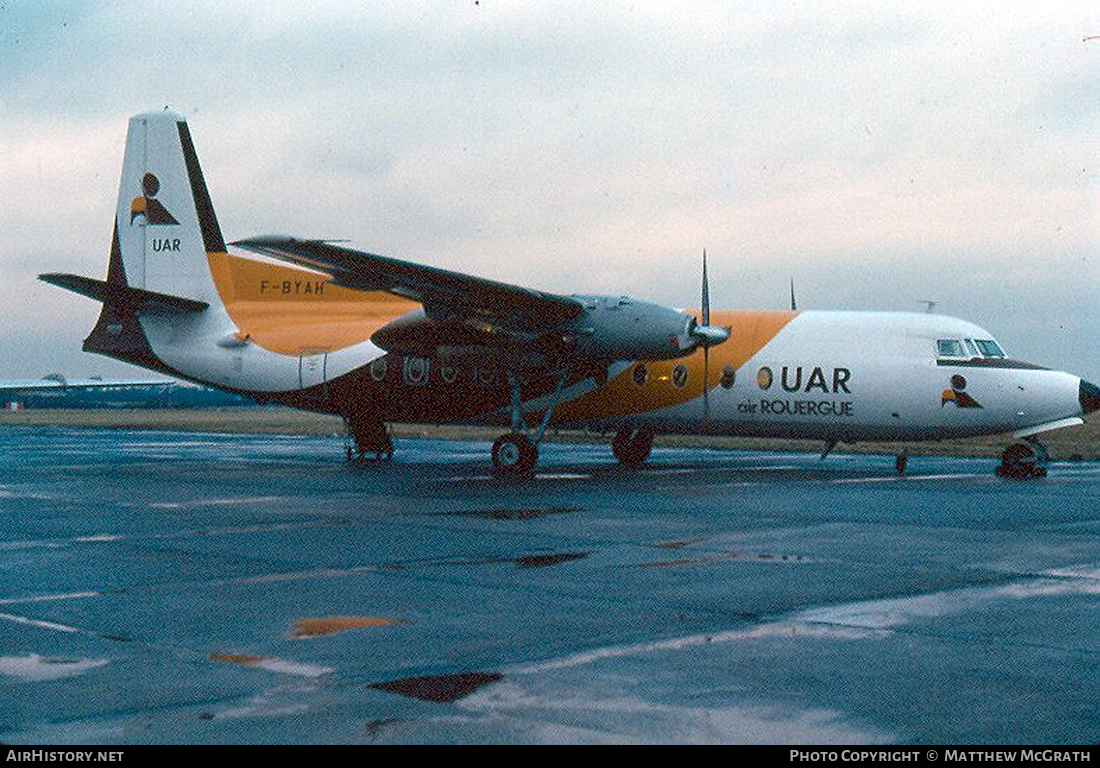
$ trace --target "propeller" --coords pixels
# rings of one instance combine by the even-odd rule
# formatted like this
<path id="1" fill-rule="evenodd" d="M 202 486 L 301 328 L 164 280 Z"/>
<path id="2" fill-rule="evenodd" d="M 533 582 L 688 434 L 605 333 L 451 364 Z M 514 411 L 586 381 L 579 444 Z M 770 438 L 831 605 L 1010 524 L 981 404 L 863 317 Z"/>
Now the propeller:
<path id="1" fill-rule="evenodd" d="M 704 418 L 709 417 L 709 348 L 728 339 L 730 335 L 730 329 L 725 327 L 710 326 L 710 310 L 709 287 L 706 253 L 704 248 L 702 261 L 701 316 L 702 324 L 694 324 L 691 330 L 691 334 L 703 348 L 704 360 Z"/>
<path id="2" fill-rule="evenodd" d="M 709 328 L 710 324 L 709 283 L 707 273 L 706 252 L 703 248 L 702 273 L 701 304 L 702 321 L 703 327 Z M 704 419 L 709 419 L 709 344 L 704 342 L 703 346 L 704 360 Z"/>
<path id="3" fill-rule="evenodd" d="M 702 260 L 702 278 L 701 301 L 702 322 L 704 326 L 709 326 L 709 317 L 710 313 L 709 298 L 709 285 L 707 271 L 706 249 L 703 249 Z"/>
<path id="4" fill-rule="evenodd" d="M 696 347 L 701 346 L 705 349 L 725 341 L 730 335 L 730 328 L 710 325 L 709 283 L 707 273 L 706 252 L 704 249 L 703 254 L 702 279 L 701 317 L 701 322 L 693 322 L 689 330 L 689 335 L 694 339 Z"/>

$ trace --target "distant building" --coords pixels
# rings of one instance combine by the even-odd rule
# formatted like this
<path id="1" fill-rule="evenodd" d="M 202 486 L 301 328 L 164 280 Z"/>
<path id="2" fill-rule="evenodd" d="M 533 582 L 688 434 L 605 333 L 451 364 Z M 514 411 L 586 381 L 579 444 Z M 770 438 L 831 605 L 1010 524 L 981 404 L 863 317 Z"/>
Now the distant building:
<path id="1" fill-rule="evenodd" d="M 135 409 L 255 406 L 256 402 L 251 398 L 207 387 L 173 380 L 145 381 L 109 381 L 96 378 L 75 380 L 67 380 L 58 374 L 52 374 L 42 379 L 30 381 L 0 381 L 0 402 L 5 410 L 65 408 L 128 408 Z"/>

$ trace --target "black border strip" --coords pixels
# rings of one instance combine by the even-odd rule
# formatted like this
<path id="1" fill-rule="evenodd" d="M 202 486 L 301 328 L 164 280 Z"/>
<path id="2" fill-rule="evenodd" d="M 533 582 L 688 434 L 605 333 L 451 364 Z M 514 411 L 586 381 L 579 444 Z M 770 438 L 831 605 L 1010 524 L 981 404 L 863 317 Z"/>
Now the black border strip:
<path id="1" fill-rule="evenodd" d="M 967 360 L 937 359 L 937 366 L 952 367 L 992 368 L 1007 369 L 1040 370 L 1050 370 L 1045 367 L 1019 360 L 1008 358 L 976 358 Z"/>
<path id="2" fill-rule="evenodd" d="M 207 252 L 226 252 L 226 247 L 203 176 L 186 122 L 178 121 L 178 127 L 183 154 L 204 243 L 204 247 Z"/>

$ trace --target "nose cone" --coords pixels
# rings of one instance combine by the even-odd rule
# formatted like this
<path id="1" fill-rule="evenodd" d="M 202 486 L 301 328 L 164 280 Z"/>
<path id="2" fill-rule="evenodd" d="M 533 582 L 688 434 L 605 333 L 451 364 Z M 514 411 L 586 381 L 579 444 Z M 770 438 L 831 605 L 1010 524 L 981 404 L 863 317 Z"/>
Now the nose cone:
<path id="1" fill-rule="evenodd" d="M 1093 384 L 1082 379 L 1079 388 L 1079 399 L 1083 413 L 1087 414 L 1100 409 L 1100 388 Z"/>

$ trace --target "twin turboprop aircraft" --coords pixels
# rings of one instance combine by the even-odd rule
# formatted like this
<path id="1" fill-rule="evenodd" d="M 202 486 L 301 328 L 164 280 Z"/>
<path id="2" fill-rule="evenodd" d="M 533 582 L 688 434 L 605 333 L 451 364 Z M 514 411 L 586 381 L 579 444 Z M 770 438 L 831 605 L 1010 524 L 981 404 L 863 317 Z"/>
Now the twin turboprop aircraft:
<path id="1" fill-rule="evenodd" d="M 830 447 L 840 441 L 916 441 L 1011 432 L 1019 439 L 1073 424 L 1100 406 L 1100 389 L 1076 376 L 1013 359 L 979 326 L 938 314 L 792 311 L 709 311 L 705 266 L 701 316 L 622 296 L 552 294 L 346 248 L 328 241 L 276 236 L 251 237 L 232 244 L 259 257 L 229 253 L 221 232 L 185 119 L 165 110 L 130 119 L 106 281 L 56 272 L 40 279 L 101 301 L 102 313 L 82 348 L 175 376 L 268 401 L 343 416 L 358 455 L 393 452 L 386 425 L 395 422 L 500 424 L 506 431 L 491 448 L 494 468 L 502 475 L 528 475 L 536 465 L 539 443 L 549 425 L 614 431 L 613 454 L 628 466 L 645 462 L 656 433 L 679 433 L 821 439 Z M 1006 451 L 1001 470 L 1010 474 L 1032 474 L 1034 451 L 1016 446 Z"/>

